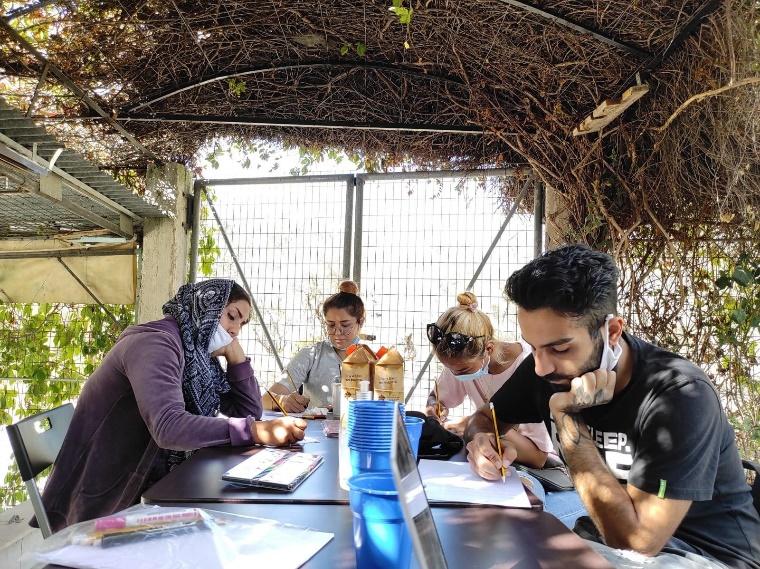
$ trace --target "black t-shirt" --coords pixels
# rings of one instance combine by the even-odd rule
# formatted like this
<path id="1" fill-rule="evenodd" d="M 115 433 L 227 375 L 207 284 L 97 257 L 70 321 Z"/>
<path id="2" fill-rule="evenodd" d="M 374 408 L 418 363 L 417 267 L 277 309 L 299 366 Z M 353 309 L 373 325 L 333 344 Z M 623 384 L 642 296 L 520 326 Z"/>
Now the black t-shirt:
<path id="1" fill-rule="evenodd" d="M 755 509 L 736 446 L 734 433 L 722 409 L 715 389 L 703 371 L 689 361 L 625 333 L 624 338 L 631 351 L 633 370 L 630 383 L 607 404 L 587 409 L 581 412 L 599 451 L 612 473 L 623 483 L 628 483 L 645 492 L 669 498 L 691 500 L 692 505 L 674 535 L 703 555 L 717 559 L 734 568 L 760 569 L 760 517 Z M 534 373 L 534 358 L 530 355 L 492 398 L 497 416 L 501 421 L 512 424 L 545 422 L 558 451 L 556 429 L 550 416 L 549 399 L 554 391 Z"/>

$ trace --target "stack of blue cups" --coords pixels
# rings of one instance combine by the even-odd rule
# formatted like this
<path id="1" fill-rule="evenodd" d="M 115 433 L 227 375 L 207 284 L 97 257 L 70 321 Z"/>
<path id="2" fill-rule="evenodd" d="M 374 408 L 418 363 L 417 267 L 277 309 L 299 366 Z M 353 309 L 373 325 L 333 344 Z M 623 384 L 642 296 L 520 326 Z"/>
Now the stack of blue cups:
<path id="1" fill-rule="evenodd" d="M 414 451 L 416 456 L 423 420 L 415 417 L 405 417 L 404 406 L 395 402 L 382 400 L 357 400 L 349 402 L 347 430 L 353 476 L 348 480 L 350 505 L 352 512 L 357 567 L 364 569 L 409 569 L 411 557 L 411 539 L 405 524 L 391 471 L 390 456 L 395 408 L 398 404 Z"/>
<path id="2" fill-rule="evenodd" d="M 404 406 L 393 401 L 381 400 L 351 400 L 349 404 L 347 430 L 353 475 L 365 472 L 391 472 L 390 453 L 392 439 L 393 423 L 395 406 L 399 405 L 402 416 L 405 419 Z"/>

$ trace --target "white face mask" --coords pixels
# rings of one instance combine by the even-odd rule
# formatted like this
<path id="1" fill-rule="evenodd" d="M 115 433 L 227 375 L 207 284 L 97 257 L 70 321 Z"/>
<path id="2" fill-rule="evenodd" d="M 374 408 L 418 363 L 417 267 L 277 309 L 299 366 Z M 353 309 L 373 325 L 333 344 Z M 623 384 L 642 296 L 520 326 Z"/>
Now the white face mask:
<path id="1" fill-rule="evenodd" d="M 232 343 L 233 339 L 225 329 L 220 325 L 218 325 L 216 330 L 210 341 L 208 349 L 208 353 L 210 354 Z"/>
<path id="2" fill-rule="evenodd" d="M 490 358 L 486 358 L 483 367 L 476 371 L 471 373 L 458 375 L 453 374 L 458 381 L 465 382 L 473 381 L 478 378 L 488 375 L 488 367 L 490 362 Z"/>
<path id="3" fill-rule="evenodd" d="M 620 341 L 613 349 L 609 343 L 609 321 L 614 317 L 612 314 L 608 314 L 605 319 L 604 342 L 604 346 L 601 360 L 599 368 L 604 370 L 611 371 L 615 368 L 622 354 L 622 347 Z"/>

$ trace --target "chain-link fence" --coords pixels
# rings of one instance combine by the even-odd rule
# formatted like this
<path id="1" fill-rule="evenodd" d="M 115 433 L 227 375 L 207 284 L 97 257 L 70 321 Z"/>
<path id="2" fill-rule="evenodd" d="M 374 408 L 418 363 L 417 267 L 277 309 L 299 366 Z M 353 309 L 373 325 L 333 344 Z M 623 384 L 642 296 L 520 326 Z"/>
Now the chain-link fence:
<path id="1" fill-rule="evenodd" d="M 502 293 L 508 275 L 534 257 L 533 215 L 515 214 L 496 241 L 507 214 L 503 201 L 502 184 L 514 182 L 509 171 L 468 174 L 456 173 L 397 174 L 269 179 L 247 179 L 208 183 L 208 190 L 214 197 L 216 211 L 232 245 L 232 252 L 224 247 L 222 237 L 216 239 L 223 251 L 213 267 L 213 276 L 240 279 L 233 252 L 253 293 L 281 361 L 286 364 L 299 348 L 324 338 L 320 317 L 320 303 L 335 290 L 340 279 L 349 275 L 359 282 L 368 314 L 363 332 L 376 337 L 371 346 L 396 346 L 406 359 L 405 388 L 411 390 L 430 353 L 424 327 L 455 302 L 456 293 L 464 291 L 492 245 L 493 249 L 472 289 L 478 297 L 480 308 L 491 317 L 498 336 L 505 340 L 517 340 L 516 315 Z M 256 318 L 240 337 L 262 385 L 270 385 L 279 375 L 278 362 Z M 426 370 L 409 403 L 411 409 L 421 409 L 441 369 L 435 358 Z M 207 230 L 217 225 L 213 217 L 207 214 L 203 222 Z M 468 402 L 462 408 L 452 411 L 452 415 L 471 412 Z"/>

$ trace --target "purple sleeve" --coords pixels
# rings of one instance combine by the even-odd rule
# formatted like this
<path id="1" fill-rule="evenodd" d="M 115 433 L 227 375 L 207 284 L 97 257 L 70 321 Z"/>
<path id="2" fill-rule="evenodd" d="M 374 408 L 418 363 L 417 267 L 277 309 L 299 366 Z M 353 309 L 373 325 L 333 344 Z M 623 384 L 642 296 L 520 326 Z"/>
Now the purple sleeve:
<path id="1" fill-rule="evenodd" d="M 223 395 L 221 401 L 221 412 L 230 417 L 246 417 L 250 416 L 257 420 L 261 418 L 263 410 L 260 388 L 250 363 L 249 357 L 245 361 L 228 367 L 227 376 L 231 389 L 228 393 Z"/>
<path id="2" fill-rule="evenodd" d="M 237 444 L 253 444 L 250 428 L 245 429 L 241 422 L 249 426 L 252 419 L 230 419 L 218 417 L 208 417 L 191 414 L 186 409 L 181 387 L 183 358 L 181 349 L 176 339 L 169 334 L 157 332 L 134 335 L 124 339 L 126 344 L 121 355 L 122 367 L 134 393 L 140 413 L 152 437 L 159 447 L 172 450 L 193 450 L 204 447 Z"/>

